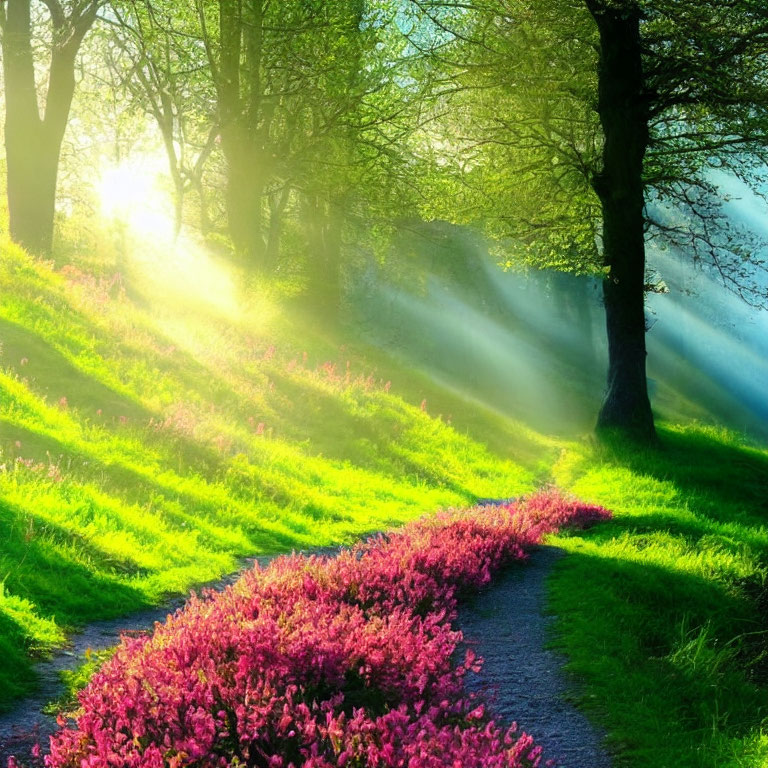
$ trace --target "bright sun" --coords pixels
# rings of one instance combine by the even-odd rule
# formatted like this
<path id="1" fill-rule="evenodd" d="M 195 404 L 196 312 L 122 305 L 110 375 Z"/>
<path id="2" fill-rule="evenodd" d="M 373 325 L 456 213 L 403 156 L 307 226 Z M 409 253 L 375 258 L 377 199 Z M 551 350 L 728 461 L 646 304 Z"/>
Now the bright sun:
<path id="1" fill-rule="evenodd" d="M 173 220 L 172 205 L 168 194 L 161 189 L 159 181 L 163 173 L 164 158 L 149 154 L 111 166 L 103 173 L 97 187 L 100 202 L 101 214 L 104 218 L 122 223 L 137 237 L 145 238 L 168 238 L 173 236 Z"/>
<path id="2" fill-rule="evenodd" d="M 102 218 L 123 225 L 125 236 L 122 247 L 135 274 L 140 276 L 147 288 L 152 287 L 156 297 L 162 296 L 162 303 L 179 299 L 208 304 L 218 311 L 233 316 L 240 314 L 237 292 L 230 272 L 214 260 L 200 238 L 184 227 L 178 234 L 175 230 L 172 198 L 168 190 L 167 161 L 160 153 L 142 155 L 110 167 L 102 175 L 97 187 Z"/>

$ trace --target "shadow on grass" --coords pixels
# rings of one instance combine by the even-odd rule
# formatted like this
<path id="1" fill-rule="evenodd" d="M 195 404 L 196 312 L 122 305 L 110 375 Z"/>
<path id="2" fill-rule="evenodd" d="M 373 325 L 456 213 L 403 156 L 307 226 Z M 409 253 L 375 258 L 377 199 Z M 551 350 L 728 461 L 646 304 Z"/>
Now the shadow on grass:
<path id="1" fill-rule="evenodd" d="M 147 423 L 152 414 L 137 402 L 115 391 L 77 368 L 63 355 L 37 334 L 15 323 L 0 319 L 0 340 L 2 344 L 2 364 L 14 368 L 19 376 L 25 379 L 32 390 L 46 399 L 52 405 L 65 396 L 68 406 L 76 408 L 89 418 L 95 418 L 99 412 L 110 418 L 122 417 L 135 421 Z"/>
<path id="2" fill-rule="evenodd" d="M 119 562 L 88 542 L 75 531 L 71 531 L 12 505 L 0 501 L 0 539 L 3 543 L 3 583 L 10 593 L 34 603 L 40 614 L 54 619 L 60 625 L 75 625 L 91 620 L 115 616 L 147 606 L 146 596 L 140 591 L 126 584 L 123 577 L 133 569 L 132 564 Z"/>
<path id="3" fill-rule="evenodd" d="M 310 366 L 319 364 L 326 360 L 337 361 L 342 371 L 347 358 L 364 362 L 363 373 L 371 371 L 374 378 L 381 377 L 381 382 L 390 381 L 393 393 L 417 407 L 422 400 L 427 399 L 430 413 L 442 413 L 460 434 L 465 434 L 479 444 L 488 446 L 491 452 L 535 471 L 546 472 L 543 465 L 555 459 L 559 448 L 551 440 L 527 428 L 507 414 L 501 414 L 488 405 L 467 397 L 433 379 L 418 366 L 409 365 L 390 351 L 371 346 L 357 325 L 344 328 L 343 334 L 335 327 L 324 324 L 322 320 L 297 305 L 283 317 L 294 338 L 303 338 L 307 349 L 323 351 L 308 362 Z"/>
<path id="4" fill-rule="evenodd" d="M 658 448 L 640 449 L 616 438 L 607 438 L 602 445 L 608 458 L 640 475 L 649 475 L 659 480 L 672 482 L 680 491 L 690 496 L 695 512 L 709 515 L 722 521 L 731 515 L 740 522 L 745 522 L 745 516 L 752 517 L 757 524 L 768 522 L 768 452 L 737 443 L 734 439 L 726 435 L 703 429 L 677 430 L 663 426 L 658 427 L 659 443 Z"/>
<path id="5" fill-rule="evenodd" d="M 26 608 L 18 603 L 10 614 L 0 607 L 0 711 L 7 709 L 15 698 L 27 692 L 35 683 L 33 649 L 44 647 L 48 641 L 36 636 L 37 617 L 54 620 L 60 627 L 73 627 L 98 619 L 108 619 L 149 606 L 145 595 L 109 572 L 120 564 L 105 561 L 104 554 L 73 533 L 0 501 L 0 540 L 3 546 L 0 561 L 2 589 L 9 598 L 19 598 L 34 604 Z"/>
<path id="6" fill-rule="evenodd" d="M 10 709 L 13 701 L 28 692 L 35 685 L 36 677 L 33 668 L 33 664 L 27 652 L 28 640 L 21 627 L 9 617 L 0 611 L 0 714 Z"/>
<path id="7" fill-rule="evenodd" d="M 147 426 L 151 419 L 162 423 L 163 416 L 144 407 L 141 403 L 114 390 L 89 373 L 82 371 L 38 334 L 20 325 L 0 318 L 0 364 L 11 367 L 33 393 L 41 397 L 51 406 L 66 397 L 66 407 L 75 409 L 81 418 L 107 428 L 116 427 L 120 429 L 123 424 Z M 168 358 L 137 347 L 133 351 L 135 358 L 166 372 L 172 371 L 188 391 L 197 392 L 209 390 L 211 401 L 220 405 L 228 403 L 233 407 L 238 404 L 237 395 L 193 357 L 177 350 Z M 221 468 L 223 458 L 216 451 L 179 433 L 168 432 L 159 436 L 158 444 L 172 442 L 173 458 L 188 469 L 212 473 Z M 114 343 L 114 339 L 101 333 L 103 343 Z M 95 333 L 99 330 L 89 325 L 89 330 Z"/>
<path id="8" fill-rule="evenodd" d="M 468 489 L 448 476 L 438 464 L 430 464 L 421 456 L 422 462 L 407 457 L 402 441 L 403 432 L 411 423 L 408 415 L 380 409 L 366 410 L 364 416 L 345 405 L 346 400 L 319 387 L 313 387 L 276 372 L 271 376 L 279 385 L 281 393 L 286 395 L 292 408 L 283 414 L 285 429 L 291 439 L 299 441 L 308 439 L 313 452 L 369 470 L 394 477 L 412 476 L 445 488 L 469 500 L 475 498 Z M 296 430 L 296 425 L 301 425 L 301 431 Z"/>
<path id="9" fill-rule="evenodd" d="M 50 456 L 53 461 L 60 461 L 62 472 L 68 481 L 78 484 L 92 483 L 96 488 L 109 489 L 109 494 L 124 504 L 145 507 L 149 503 L 159 508 L 158 513 L 164 520 L 185 533 L 195 529 L 200 535 L 199 543 L 210 551 L 246 555 L 284 551 L 304 544 L 299 539 L 260 523 L 254 499 L 236 504 L 240 508 L 236 519 L 228 519 L 219 498 L 205 498 L 206 482 L 200 479 L 201 493 L 174 488 L 149 472 L 145 473 L 116 462 L 104 461 L 78 448 L 41 434 L 8 424 L 11 437 L 22 442 L 22 455 L 43 459 Z M 96 563 L 105 562 L 105 568 L 127 574 L 140 572 L 127 556 L 118 562 L 109 554 L 99 550 L 75 531 L 62 528 L 58 533 L 85 558 Z M 225 533 L 234 524 L 238 525 L 248 537 L 249 547 L 235 547 Z M 89 493 L 83 488 L 83 503 L 92 503 L 98 512 L 99 500 L 89 500 Z M 44 522 L 45 529 L 53 531 L 52 523 Z"/>
<path id="10" fill-rule="evenodd" d="M 678 569 L 673 559 L 665 565 L 628 559 L 607 549 L 604 555 L 571 551 L 557 566 L 551 581 L 550 606 L 557 615 L 557 645 L 567 652 L 570 670 L 590 685 L 583 703 L 609 727 L 613 744 L 635 768 L 658 768 L 661 764 L 681 768 L 722 768 L 739 749 L 735 742 L 758 732 L 768 712 L 766 691 L 749 680 L 745 670 L 745 654 L 751 650 L 740 638 L 762 624 L 752 601 L 721 583 Z M 599 534 L 597 530 L 585 536 L 588 540 Z"/>

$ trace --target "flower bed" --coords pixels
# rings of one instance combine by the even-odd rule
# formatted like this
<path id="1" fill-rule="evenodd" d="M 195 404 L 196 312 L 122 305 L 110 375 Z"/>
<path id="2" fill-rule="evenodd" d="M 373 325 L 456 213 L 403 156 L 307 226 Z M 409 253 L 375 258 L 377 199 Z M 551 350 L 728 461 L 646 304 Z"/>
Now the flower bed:
<path id="1" fill-rule="evenodd" d="M 174 768 L 180 766 L 294 768 L 529 768 L 540 764 L 540 750 L 528 735 L 500 726 L 487 717 L 478 699 L 463 692 L 463 676 L 480 663 L 470 651 L 461 662 L 456 659 L 461 634 L 451 628 L 459 596 L 489 583 L 493 574 L 506 564 L 526 558 L 526 550 L 563 525 L 585 525 L 608 517 L 610 513 L 547 492 L 504 506 L 440 512 L 330 558 L 282 556 L 265 569 L 253 569 L 225 591 L 193 599 L 149 637 L 124 638 L 118 650 L 80 695 L 81 708 L 73 724 L 62 723 L 44 763 L 51 768 Z"/>

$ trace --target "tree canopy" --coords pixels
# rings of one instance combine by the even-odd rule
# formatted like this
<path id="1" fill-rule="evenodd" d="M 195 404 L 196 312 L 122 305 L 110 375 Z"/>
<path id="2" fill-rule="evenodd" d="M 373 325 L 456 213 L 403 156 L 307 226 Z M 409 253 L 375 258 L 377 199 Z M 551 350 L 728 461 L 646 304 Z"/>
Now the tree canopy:
<path id="1" fill-rule="evenodd" d="M 428 154 L 433 166 L 427 213 L 466 223 L 479 222 L 505 246 L 507 264 L 526 263 L 580 272 L 602 272 L 610 355 L 608 389 L 598 425 L 653 437 L 653 422 L 645 384 L 645 316 L 642 295 L 651 287 L 646 271 L 645 245 L 654 236 L 686 248 L 693 260 L 708 259 L 731 288 L 760 301 L 760 283 L 751 279 L 760 263 L 748 233 L 737 233 L 722 214 L 712 173 L 726 169 L 762 192 L 767 123 L 764 66 L 768 52 L 768 12 L 763 4 L 745 0 L 705 3 L 678 0 L 548 0 L 534 3 L 514 0 L 501 3 L 414 2 L 425 23 L 441 31 L 424 50 L 432 61 L 438 133 L 432 135 Z"/>
<path id="2" fill-rule="evenodd" d="M 35 252 L 50 253 L 59 159 L 81 64 L 83 85 L 91 78 L 105 83 L 158 132 L 174 190 L 176 232 L 189 220 L 184 203 L 193 197 L 200 231 L 227 243 L 237 263 L 260 279 L 300 271 L 310 303 L 339 314 L 350 248 L 409 218 L 438 219 L 481 229 L 495 242 L 504 266 L 527 265 L 598 275 L 603 280 L 610 358 L 607 395 L 598 424 L 653 439 L 653 421 L 645 383 L 645 292 L 654 287 L 645 258 L 647 242 L 656 237 L 712 265 L 727 286 L 755 304 L 766 300 L 765 281 L 755 277 L 763 243 L 725 217 L 717 174 L 730 173 L 762 195 L 768 133 L 768 10 L 760 0 L 479 0 L 475 2 L 330 0 L 287 5 L 268 0 L 179 3 L 141 0 L 7 0 L 0 15 L 3 48 L 9 205 L 12 237 Z"/>

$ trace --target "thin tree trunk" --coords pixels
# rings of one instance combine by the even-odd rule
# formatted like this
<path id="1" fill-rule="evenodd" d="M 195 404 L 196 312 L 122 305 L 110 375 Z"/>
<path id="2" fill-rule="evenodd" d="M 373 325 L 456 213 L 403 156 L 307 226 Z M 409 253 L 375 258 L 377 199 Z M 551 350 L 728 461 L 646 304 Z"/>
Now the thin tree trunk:
<path id="1" fill-rule="evenodd" d="M 275 198 L 270 206 L 270 214 L 265 256 L 265 265 L 267 270 L 272 274 L 279 265 L 284 213 L 290 197 L 290 187 L 286 186 L 279 192 L 275 194 Z"/>
<path id="2" fill-rule="evenodd" d="M 586 2 L 597 23 L 600 35 L 599 113 L 604 133 L 603 170 L 594 178 L 594 187 L 602 203 L 604 264 L 608 271 L 603 283 L 609 356 L 607 391 L 598 417 L 597 430 L 617 430 L 642 441 L 655 440 L 655 428 L 648 395 L 646 372 L 644 195 L 643 162 L 649 139 L 647 109 L 645 100 L 640 39 L 640 16 L 638 11 L 593 0 Z"/>
<path id="3" fill-rule="evenodd" d="M 197 193 L 199 205 L 199 222 L 200 230 L 203 236 L 209 235 L 212 230 L 212 224 L 208 206 L 208 199 L 202 178 L 195 176 L 194 186 Z"/>
<path id="4" fill-rule="evenodd" d="M 341 286 L 342 275 L 341 271 L 343 218 L 340 207 L 314 197 L 307 201 L 305 211 L 309 252 L 307 301 L 318 316 L 329 325 L 336 325 L 340 322 L 342 293 Z"/>
<path id="5" fill-rule="evenodd" d="M 338 325 L 341 320 L 342 286 L 342 272 L 341 268 L 342 254 L 342 230 L 343 224 L 342 217 L 334 206 L 330 204 L 324 232 L 325 278 L 322 294 L 326 309 L 326 316 L 332 325 Z"/>
<path id="6" fill-rule="evenodd" d="M 203 180 L 205 168 L 207 162 L 216 144 L 216 141 L 219 134 L 218 125 L 211 128 L 205 145 L 200 152 L 196 160 L 191 176 L 191 182 L 198 195 L 199 205 L 199 217 L 201 233 L 206 236 L 210 233 L 212 226 L 208 208 L 208 202 Z"/>
<path id="7" fill-rule="evenodd" d="M 160 128 L 168 163 L 169 171 L 174 187 L 173 201 L 174 205 L 174 239 L 180 235 L 183 224 L 184 204 L 186 189 L 185 182 L 181 169 L 173 134 L 173 114 L 169 105 L 169 111 L 156 111 L 154 116 Z"/>

